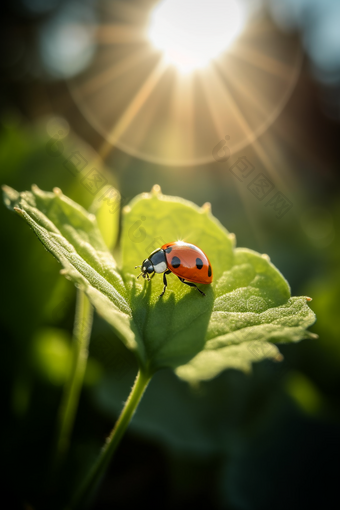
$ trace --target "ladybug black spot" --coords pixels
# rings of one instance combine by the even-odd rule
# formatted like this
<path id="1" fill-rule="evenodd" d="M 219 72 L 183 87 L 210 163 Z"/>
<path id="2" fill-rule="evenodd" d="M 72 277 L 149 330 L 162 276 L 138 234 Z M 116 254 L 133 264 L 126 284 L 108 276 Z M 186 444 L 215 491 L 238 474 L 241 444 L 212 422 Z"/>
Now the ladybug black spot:
<path id="1" fill-rule="evenodd" d="M 165 249 L 165 251 L 168 255 L 172 250 L 172 247 L 169 247 Z"/>
<path id="2" fill-rule="evenodd" d="M 198 270 L 202 269 L 203 265 L 203 261 L 199 258 L 196 258 L 196 265 L 197 269 L 200 269 Z"/>
<path id="3" fill-rule="evenodd" d="M 212 272 L 211 267 L 209 264 L 208 273 L 208 277 L 211 277 Z"/>
<path id="4" fill-rule="evenodd" d="M 172 267 L 177 268 L 179 267 L 181 263 L 180 259 L 176 256 L 175 255 L 172 259 L 171 263 Z"/>

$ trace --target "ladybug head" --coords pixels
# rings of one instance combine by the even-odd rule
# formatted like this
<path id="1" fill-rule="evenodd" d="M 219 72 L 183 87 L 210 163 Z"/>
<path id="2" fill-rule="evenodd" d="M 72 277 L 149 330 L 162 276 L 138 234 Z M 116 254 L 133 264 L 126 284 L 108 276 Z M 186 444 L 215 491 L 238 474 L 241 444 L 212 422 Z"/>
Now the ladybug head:
<path id="1" fill-rule="evenodd" d="M 144 279 L 146 278 L 149 280 L 154 276 L 155 272 L 154 266 L 150 260 L 149 259 L 145 259 L 142 264 L 141 266 L 135 266 L 135 270 L 137 267 L 141 268 L 141 273 L 137 276 L 137 280 L 141 275 Z M 151 278 L 150 276 L 151 274 Z"/>

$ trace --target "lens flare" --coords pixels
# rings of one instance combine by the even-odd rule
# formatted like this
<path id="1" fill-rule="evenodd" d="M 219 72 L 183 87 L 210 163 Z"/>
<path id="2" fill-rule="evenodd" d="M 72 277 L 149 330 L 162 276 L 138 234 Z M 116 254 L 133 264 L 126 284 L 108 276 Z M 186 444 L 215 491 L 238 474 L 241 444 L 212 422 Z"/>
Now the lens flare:
<path id="1" fill-rule="evenodd" d="M 297 39 L 277 29 L 265 12 L 251 7 L 258 0 L 164 0 L 160 2 L 135 0 L 111 2 L 97 0 L 96 23 L 88 28 L 93 35 L 96 51 L 87 67 L 68 79 L 69 88 L 87 121 L 101 134 L 105 141 L 100 151 L 101 157 L 106 158 L 113 146 L 133 156 L 156 164 L 176 166 L 186 166 L 225 162 L 242 149 L 256 140 L 280 114 L 294 87 L 300 70 L 302 51 Z"/>

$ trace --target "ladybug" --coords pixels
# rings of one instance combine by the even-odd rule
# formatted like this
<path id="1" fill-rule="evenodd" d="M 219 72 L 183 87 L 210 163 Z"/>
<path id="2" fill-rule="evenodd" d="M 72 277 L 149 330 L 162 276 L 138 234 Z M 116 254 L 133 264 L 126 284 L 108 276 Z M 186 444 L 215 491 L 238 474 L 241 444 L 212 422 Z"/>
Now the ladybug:
<path id="1" fill-rule="evenodd" d="M 203 297 L 206 294 L 198 288 L 195 283 L 210 284 L 213 279 L 212 267 L 208 258 L 200 248 L 192 244 L 181 241 L 178 241 L 166 244 L 152 252 L 147 259 L 144 260 L 141 266 L 134 266 L 141 268 L 141 273 L 137 276 L 137 280 L 141 276 L 149 281 L 157 273 L 163 273 L 163 280 L 164 286 L 163 291 L 159 297 L 163 296 L 167 287 L 167 282 L 166 275 L 173 273 L 177 276 L 182 283 L 195 288 L 199 291 Z"/>

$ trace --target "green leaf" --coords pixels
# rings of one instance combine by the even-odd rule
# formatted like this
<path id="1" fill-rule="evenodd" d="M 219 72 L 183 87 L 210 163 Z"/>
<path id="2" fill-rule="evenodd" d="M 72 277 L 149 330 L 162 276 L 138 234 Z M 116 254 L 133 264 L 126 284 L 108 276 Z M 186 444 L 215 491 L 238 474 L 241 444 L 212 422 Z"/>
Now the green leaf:
<path id="1" fill-rule="evenodd" d="M 180 378 L 192 382 L 213 378 L 226 368 L 235 368 L 246 371 L 250 369 L 251 363 L 265 358 L 282 359 L 275 343 L 296 341 L 313 335 L 305 330 L 316 319 L 306 303 L 306 298 L 291 298 L 289 286 L 281 274 L 269 261 L 269 257 L 250 250 L 234 248 L 235 238 L 213 217 L 207 204 L 201 208 L 180 198 L 163 196 L 156 185 L 150 194 L 138 195 L 124 210 L 121 241 L 122 247 L 122 270 L 119 270 L 100 233 L 95 216 L 66 197 L 56 188 L 53 193 L 43 192 L 34 186 L 31 192 L 20 193 L 5 187 L 5 203 L 23 216 L 46 247 L 64 266 L 63 273 L 84 290 L 98 311 L 114 329 L 127 348 L 134 352 L 141 367 L 151 374 L 162 368 L 169 367 L 175 369 Z M 168 278 L 168 288 L 163 298 L 158 299 L 164 285 L 159 274 L 151 282 L 137 280 L 135 266 L 141 263 L 156 248 L 165 243 L 181 239 L 199 246 L 207 253 L 213 267 L 214 281 L 212 285 L 202 285 L 206 294 L 204 298 L 192 289 L 184 285 L 171 273 Z"/>
<path id="2" fill-rule="evenodd" d="M 128 348 L 135 352 L 140 364 L 145 363 L 144 347 L 140 338 L 135 335 L 131 328 L 131 309 L 128 303 L 126 289 L 122 278 L 116 267 L 116 263 L 105 244 L 98 229 L 95 216 L 62 194 L 59 189 L 55 189 L 53 193 L 41 191 L 38 187 L 32 185 L 32 192 L 19 193 L 11 188 L 4 186 L 5 203 L 9 208 L 14 210 L 26 220 L 45 247 L 60 261 L 64 268 L 62 272 L 65 276 L 85 291 L 98 311 L 114 328 L 116 332 Z"/>
<path id="3" fill-rule="evenodd" d="M 190 288 L 184 285 L 172 274 L 168 276 L 168 288 L 162 299 L 158 297 L 163 289 L 162 277 L 155 276 L 150 284 L 144 281 L 144 286 L 136 280 L 135 266 L 141 263 L 156 248 L 166 243 L 181 239 L 198 245 L 208 254 L 214 270 L 214 276 L 218 278 L 226 267 L 231 265 L 233 257 L 233 245 L 234 239 L 211 214 L 208 206 L 200 208 L 190 202 L 174 197 L 163 196 L 160 192 L 159 187 L 155 186 L 150 194 L 145 193 L 136 197 L 124 210 L 122 240 L 122 263 L 127 284 L 131 290 L 131 305 L 136 325 L 143 339 L 152 370 L 157 370 L 164 367 L 175 367 L 188 361 L 203 348 L 207 329 L 213 305 L 213 290 L 211 286 L 201 286 L 206 294 L 205 299 Z"/>
<path id="4" fill-rule="evenodd" d="M 180 198 L 162 195 L 158 186 L 154 186 L 151 193 L 144 193 L 136 197 L 124 210 L 122 243 L 123 261 L 123 272 L 135 274 L 134 268 L 137 259 L 139 264 L 145 258 L 155 249 L 168 242 L 181 240 L 198 245 L 204 252 L 208 254 L 214 270 L 214 277 L 215 281 L 219 279 L 225 270 L 229 269 L 232 265 L 235 236 L 227 231 L 216 218 L 212 216 L 209 203 L 200 208 L 191 202 Z M 160 282 L 154 293 L 156 297 L 157 291 L 163 288 Z M 182 284 L 177 285 L 182 288 Z"/>
<path id="5" fill-rule="evenodd" d="M 270 358 L 276 361 L 282 361 L 278 348 L 272 344 L 298 341 L 304 338 L 313 338 L 317 336 L 305 330 L 315 322 L 315 316 L 306 303 L 311 298 L 301 297 L 290 298 L 289 285 L 278 270 L 271 264 L 267 255 L 261 255 L 249 249 L 235 249 L 234 267 L 224 273 L 216 285 L 216 298 L 207 333 L 207 339 L 204 349 L 186 365 L 178 368 L 176 374 L 183 379 L 192 382 L 211 379 L 227 368 L 234 368 L 249 372 L 252 362 Z"/>

